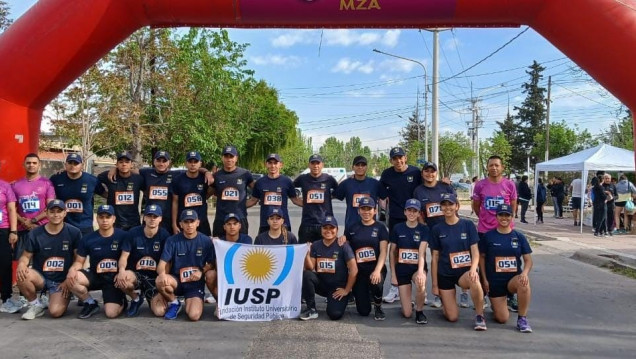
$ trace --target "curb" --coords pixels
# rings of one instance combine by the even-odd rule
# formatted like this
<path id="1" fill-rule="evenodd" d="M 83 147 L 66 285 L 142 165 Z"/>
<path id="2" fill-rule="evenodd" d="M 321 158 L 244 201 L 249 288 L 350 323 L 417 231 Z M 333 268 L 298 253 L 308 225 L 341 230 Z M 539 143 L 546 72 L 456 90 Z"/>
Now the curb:
<path id="1" fill-rule="evenodd" d="M 619 268 L 636 271 L 636 263 L 633 259 L 618 255 L 605 253 L 600 251 L 591 251 L 593 252 L 578 250 L 570 258 L 586 263 L 599 267 L 612 269 L 613 268 Z"/>

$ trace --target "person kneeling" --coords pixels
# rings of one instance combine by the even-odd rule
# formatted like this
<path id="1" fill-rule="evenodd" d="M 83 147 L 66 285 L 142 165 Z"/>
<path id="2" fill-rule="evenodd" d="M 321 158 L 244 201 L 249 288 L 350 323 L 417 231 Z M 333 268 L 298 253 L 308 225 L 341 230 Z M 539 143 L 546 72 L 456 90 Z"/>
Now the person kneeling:
<path id="1" fill-rule="evenodd" d="M 432 231 L 430 246 L 432 253 L 431 267 L 432 267 L 433 294 L 441 296 L 444 317 L 451 322 L 457 322 L 459 315 L 456 299 L 456 284 L 463 289 L 469 289 L 476 311 L 474 330 L 483 331 L 487 329 L 485 319 L 483 315 L 483 292 L 477 271 L 479 263 L 478 234 L 474 223 L 469 220 L 461 219 L 456 215 L 459 205 L 455 194 L 443 194 L 440 203 L 445 221 L 435 226 Z"/>
<path id="2" fill-rule="evenodd" d="M 505 323 L 509 316 L 506 300 L 506 295 L 517 294 L 518 300 L 518 310 L 517 329 L 524 334 L 533 332 L 526 317 L 531 297 L 531 290 L 528 276 L 533 264 L 531 255 L 532 251 L 526 238 L 523 234 L 511 228 L 512 218 L 512 208 L 508 205 L 503 204 L 498 206 L 496 215 L 498 227 L 486 233 L 484 238 L 479 244 L 481 256 L 480 265 L 480 270 L 484 285 L 484 290 L 488 292 L 491 300 L 495 320 L 500 323 Z M 523 270 L 520 264 L 523 257 Z"/>
<path id="3" fill-rule="evenodd" d="M 303 275 L 302 296 L 306 303 L 307 308 L 300 316 L 300 320 L 318 319 L 318 313 L 316 309 L 315 298 L 316 293 L 327 298 L 327 314 L 331 320 L 337 320 L 343 317 L 348 302 L 348 298 L 351 293 L 358 272 L 354 254 L 348 243 L 339 246 L 337 242 L 337 235 L 338 227 L 336 219 L 328 214 L 322 222 L 321 231 L 322 239 L 312 243 L 305 264 Z"/>

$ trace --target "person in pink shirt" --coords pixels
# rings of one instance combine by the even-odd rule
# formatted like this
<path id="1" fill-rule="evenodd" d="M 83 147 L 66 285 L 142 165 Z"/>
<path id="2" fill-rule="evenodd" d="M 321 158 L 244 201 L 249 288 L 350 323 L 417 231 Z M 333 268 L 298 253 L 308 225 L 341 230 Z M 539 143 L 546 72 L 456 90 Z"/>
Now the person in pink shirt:
<path id="1" fill-rule="evenodd" d="M 48 222 L 45 211 L 47 204 L 55 198 L 55 193 L 54 188 L 51 182 L 48 178 L 40 176 L 40 160 L 38 155 L 34 153 L 29 153 L 24 158 L 25 177 L 13 183 L 12 187 L 17 203 L 18 237 L 18 242 L 14 251 L 14 258 L 17 260 L 21 255 L 24 240 L 29 231 L 37 226 L 45 224 Z"/>
<path id="2" fill-rule="evenodd" d="M 11 186 L 6 182 L 0 179 L 0 284 L 1 282 L 0 295 L 3 303 L 3 307 L 12 307 L 14 304 L 9 302 L 12 295 L 12 246 L 16 243 L 18 238 L 17 233 L 17 228 L 16 199 Z"/>
<path id="3" fill-rule="evenodd" d="M 487 163 L 488 177 L 477 182 L 474 189 L 472 199 L 472 209 L 479 219 L 477 228 L 480 241 L 483 241 L 486 233 L 498 227 L 498 223 L 496 215 L 497 207 L 501 204 L 507 204 L 513 209 L 513 213 L 516 213 L 517 205 L 517 188 L 515 183 L 503 176 L 504 165 L 501 157 L 494 155 L 489 157 Z M 508 307 L 513 311 L 517 312 L 517 301 L 515 296 L 508 296 Z M 512 220 L 509 227 L 514 229 L 514 223 Z M 487 306 L 488 299 L 484 298 Z"/>

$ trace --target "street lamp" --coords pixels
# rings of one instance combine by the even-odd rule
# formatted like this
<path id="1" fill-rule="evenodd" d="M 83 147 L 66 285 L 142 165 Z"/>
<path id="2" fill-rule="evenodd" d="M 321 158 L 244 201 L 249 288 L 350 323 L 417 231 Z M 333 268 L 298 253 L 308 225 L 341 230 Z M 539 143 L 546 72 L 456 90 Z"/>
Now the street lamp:
<path id="1" fill-rule="evenodd" d="M 373 52 L 389 56 L 403 60 L 415 63 L 421 66 L 424 72 L 424 88 L 425 100 L 424 111 L 425 133 L 425 152 L 424 156 L 427 161 L 429 160 L 428 151 L 428 130 L 427 109 L 428 93 L 427 76 L 427 72 L 426 68 L 424 64 L 416 60 L 392 54 L 377 49 L 373 49 Z M 434 148 L 433 158 L 433 162 L 437 163 L 437 159 L 438 157 L 435 151 L 436 148 Z M 418 141 L 420 141 L 419 134 L 420 123 L 418 117 Z M 437 139 L 433 139 L 434 143 Z M 419 158 L 419 152 L 418 155 Z"/>
<path id="2" fill-rule="evenodd" d="M 478 93 L 476 97 L 472 97 L 472 82 L 471 84 L 471 99 L 473 119 L 473 130 L 475 142 L 473 144 L 475 152 L 475 162 L 474 169 L 476 172 L 476 176 L 480 179 L 481 167 L 480 158 L 479 129 L 483 122 L 479 117 L 477 113 L 478 108 L 477 105 L 480 100 L 480 96 L 491 90 L 505 86 L 503 83 L 498 85 L 493 86 L 483 89 Z"/>

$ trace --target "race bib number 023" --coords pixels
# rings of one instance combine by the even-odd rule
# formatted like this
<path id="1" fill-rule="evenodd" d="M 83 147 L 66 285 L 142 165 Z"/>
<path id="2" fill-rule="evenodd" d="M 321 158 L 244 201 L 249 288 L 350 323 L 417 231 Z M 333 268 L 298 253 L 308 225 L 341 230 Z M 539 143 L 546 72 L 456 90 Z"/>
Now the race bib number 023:
<path id="1" fill-rule="evenodd" d="M 418 264 L 419 257 L 419 253 L 417 249 L 400 248 L 398 252 L 398 263 L 407 264 Z"/>

